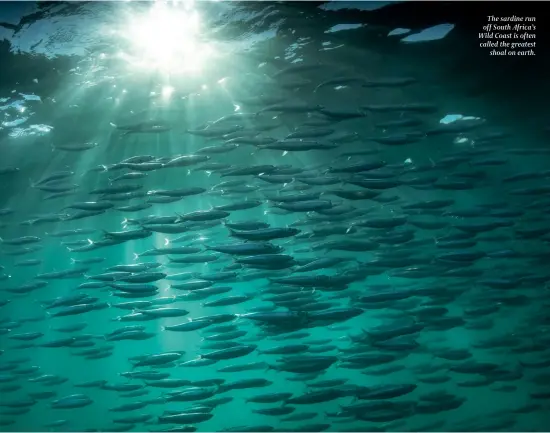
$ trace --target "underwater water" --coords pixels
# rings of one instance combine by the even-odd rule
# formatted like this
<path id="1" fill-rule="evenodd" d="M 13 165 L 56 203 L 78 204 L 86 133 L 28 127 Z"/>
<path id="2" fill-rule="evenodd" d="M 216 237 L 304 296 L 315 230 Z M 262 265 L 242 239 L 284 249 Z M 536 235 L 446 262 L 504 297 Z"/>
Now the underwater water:
<path id="1" fill-rule="evenodd" d="M 464 27 L 449 19 L 421 24 L 417 16 L 381 2 L 254 3 L 29 2 L 0 4 L 0 90 L 0 429 L 11 431 L 547 431 L 550 405 L 550 267 L 550 207 L 547 85 L 525 58 L 515 66 L 532 72 L 525 76 L 503 63 L 488 72 L 488 53 L 461 39 Z"/>

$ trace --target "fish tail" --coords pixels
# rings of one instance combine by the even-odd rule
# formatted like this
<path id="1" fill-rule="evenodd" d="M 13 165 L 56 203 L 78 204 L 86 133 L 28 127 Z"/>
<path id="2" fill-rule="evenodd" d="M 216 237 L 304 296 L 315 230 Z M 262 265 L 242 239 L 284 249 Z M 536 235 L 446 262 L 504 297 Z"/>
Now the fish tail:
<path id="1" fill-rule="evenodd" d="M 134 255 L 134 261 L 138 260 L 139 258 L 139 254 L 137 253 L 133 253 Z"/>

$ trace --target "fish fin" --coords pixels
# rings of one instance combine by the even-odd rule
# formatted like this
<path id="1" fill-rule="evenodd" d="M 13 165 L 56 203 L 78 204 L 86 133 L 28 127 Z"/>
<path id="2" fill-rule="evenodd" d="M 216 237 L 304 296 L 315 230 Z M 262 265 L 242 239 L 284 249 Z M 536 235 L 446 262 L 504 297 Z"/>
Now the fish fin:
<path id="1" fill-rule="evenodd" d="M 276 366 L 272 365 L 268 363 L 266 366 L 266 369 L 263 371 L 267 371 L 266 372 L 271 370 L 278 371 L 279 371 Z"/>

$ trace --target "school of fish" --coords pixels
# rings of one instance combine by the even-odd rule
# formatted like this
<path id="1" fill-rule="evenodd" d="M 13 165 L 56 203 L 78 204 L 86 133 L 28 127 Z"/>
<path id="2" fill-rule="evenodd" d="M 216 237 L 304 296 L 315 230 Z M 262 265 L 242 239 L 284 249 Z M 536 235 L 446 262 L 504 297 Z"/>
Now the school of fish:
<path id="1" fill-rule="evenodd" d="M 403 100 L 337 108 L 330 105 L 336 86 L 376 92 L 377 98 L 422 84 L 416 77 L 372 77 L 326 74 L 330 66 L 307 62 L 294 64 L 270 74 L 271 81 L 307 89 L 310 99 L 264 93 L 238 100 L 239 110 L 188 128 L 159 120 L 107 125 L 131 157 L 104 161 L 98 167 L 50 169 L 38 180 L 18 166 L 1 166 L 1 177 L 18 180 L 23 196 L 28 189 L 41 195 L 34 214 L 22 214 L 15 205 L 1 209 L 0 374 L 0 428 L 5 431 L 41 430 L 72 431 L 307 431 L 543 431 L 550 405 L 550 380 L 549 260 L 550 169 L 544 168 L 550 149 L 530 145 L 489 120 L 469 117 L 441 124 L 446 113 L 430 102 Z M 52 154 L 85 155 L 102 150 L 103 142 L 54 142 Z M 176 133 L 187 151 L 172 153 L 146 144 L 167 133 Z M 533 157 L 540 165 L 529 169 Z"/>

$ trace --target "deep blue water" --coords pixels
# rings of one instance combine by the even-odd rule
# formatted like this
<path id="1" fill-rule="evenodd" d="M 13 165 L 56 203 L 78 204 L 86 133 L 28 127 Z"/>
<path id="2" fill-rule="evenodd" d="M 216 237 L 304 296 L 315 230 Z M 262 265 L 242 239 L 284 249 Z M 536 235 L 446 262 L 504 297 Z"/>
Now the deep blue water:
<path id="1" fill-rule="evenodd" d="M 350 2 L 42 2 L 1 3 L 0 8 L 0 254 L 0 424 L 2 431 L 460 431 L 547 431 L 550 393 L 548 319 L 550 173 L 545 36 L 538 28 L 536 57 L 496 58 L 479 45 L 478 35 L 490 9 L 489 4 Z M 540 18 L 535 5 L 510 3 L 498 15 Z M 169 328 L 202 318 L 203 327 L 184 332 Z M 229 244 L 253 251 L 238 255 L 223 248 Z"/>

